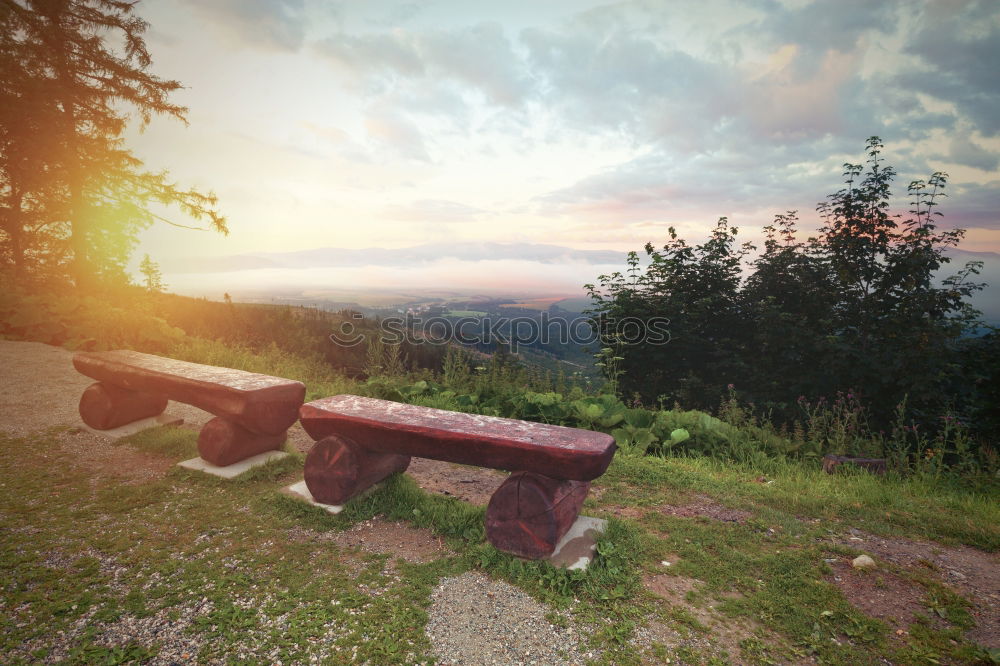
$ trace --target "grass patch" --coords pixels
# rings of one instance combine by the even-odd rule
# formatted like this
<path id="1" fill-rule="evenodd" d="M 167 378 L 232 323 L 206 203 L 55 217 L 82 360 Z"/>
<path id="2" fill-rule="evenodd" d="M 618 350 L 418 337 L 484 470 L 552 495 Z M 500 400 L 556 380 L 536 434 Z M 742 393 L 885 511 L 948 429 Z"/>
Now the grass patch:
<path id="1" fill-rule="evenodd" d="M 786 516 L 807 516 L 832 524 L 848 524 L 877 534 L 935 539 L 947 544 L 962 543 L 992 552 L 1000 549 L 1000 504 L 993 495 L 970 490 L 948 480 L 933 480 L 918 476 L 903 478 L 893 475 L 882 477 L 861 473 L 828 475 L 817 466 L 804 462 L 786 461 L 769 465 L 767 475 L 754 467 L 723 462 L 709 457 L 635 458 L 617 456 L 602 481 L 610 486 L 612 498 L 648 505 L 675 502 L 679 492 L 709 493 L 726 505 L 760 511 L 762 507 Z"/>
<path id="2" fill-rule="evenodd" d="M 198 434 L 191 430 L 169 426 L 161 426 L 141 431 L 132 435 L 115 440 L 114 446 L 130 446 L 144 452 L 156 455 L 179 460 L 189 459 L 198 455 L 197 444 Z"/>
<path id="3" fill-rule="evenodd" d="M 712 641 L 715 629 L 705 614 L 751 627 L 726 657 L 746 664 L 814 658 L 825 663 L 973 661 L 989 654 L 962 637 L 972 622 L 968 601 L 940 583 L 930 567 L 910 576 L 926 589 L 926 621 L 918 620 L 904 642 L 892 637 L 886 625 L 857 611 L 827 579 L 826 557 L 853 551 L 829 542 L 829 531 L 858 525 L 877 533 L 936 538 L 982 546 L 996 543 L 995 508 L 982 498 L 946 484 L 860 475 L 826 476 L 799 463 L 772 467 L 763 481 L 758 470 L 696 458 L 618 458 L 602 481 L 603 494 L 588 501 L 588 508 L 635 507 L 636 520 L 610 518 L 593 566 L 581 573 L 517 559 L 494 549 L 484 538 L 483 508 L 423 491 L 406 475 L 394 476 L 335 516 L 277 492 L 301 476 L 302 456 L 295 454 L 230 481 L 175 468 L 162 479 L 138 485 L 96 482 L 85 470 L 52 463 L 45 456 L 58 432 L 23 438 L 0 437 L 7 455 L 0 459 L 0 565 L 4 613 L 0 613 L 0 658 L 7 662 L 121 663 L 149 658 L 187 640 L 196 660 L 411 664 L 433 659 L 424 631 L 431 592 L 441 579 L 475 569 L 518 586 L 553 607 L 552 617 L 581 626 L 599 664 L 636 664 L 644 657 L 635 642 L 638 629 L 656 620 L 686 638 L 682 644 L 653 643 L 645 656 L 674 655 L 692 663 L 720 663 L 725 654 L 698 646 Z M 433 531 L 454 552 L 423 565 L 337 546 L 322 536 L 377 516 Z M 196 432 L 157 427 L 114 444 L 180 460 L 196 454 Z M 660 508 L 696 498 L 749 512 L 741 523 L 671 515 Z M 154 645 L 112 637 L 125 622 L 165 622 L 177 634 Z M 696 581 L 681 600 L 666 600 L 644 590 L 643 578 L 668 574 Z M 52 640 L 61 630 L 67 638 L 64 646 Z"/>
<path id="4" fill-rule="evenodd" d="M 107 645 L 108 633 L 123 617 L 146 618 L 174 611 L 187 637 L 198 638 L 197 660 L 302 662 L 314 657 L 339 662 L 411 663 L 429 658 L 419 611 L 439 577 L 461 565 L 444 561 L 404 580 L 384 573 L 384 557 L 357 564 L 357 557 L 333 545 L 292 541 L 288 532 L 302 526 L 293 516 L 266 509 L 266 489 L 298 472 L 300 467 L 276 464 L 234 483 L 177 469 L 161 480 L 140 486 L 114 485 L 92 489 L 85 476 L 66 468 L 46 471 L 30 453 L 47 442 L 29 439 L 2 442 L 19 460 L 16 475 L 9 457 L 1 466 L 0 507 L 4 517 L 4 537 L 0 552 L 6 606 L 16 611 L 5 615 L 0 650 L 6 661 L 31 658 L 35 650 L 50 650 L 50 658 L 86 663 L 145 658 L 156 652 L 139 654 L 135 645 Z M 174 436 L 152 431 L 131 442 L 161 453 Z M 52 653 L 46 639 L 62 629 L 71 636 L 69 652 Z M 49 487 L 60 487 L 60 502 L 46 502 Z M 410 631 L 401 631 L 388 617 L 409 622 Z"/>
<path id="5" fill-rule="evenodd" d="M 0 652 L 5 661 L 32 660 L 36 654 L 73 663 L 141 660 L 157 654 L 157 647 L 128 643 L 108 644 L 118 622 L 173 617 L 184 637 L 198 643 L 197 660 L 302 662 L 314 658 L 342 663 L 412 663 L 431 659 L 423 629 L 431 592 L 442 576 L 455 576 L 474 567 L 522 585 L 542 598 L 566 607 L 576 594 L 583 597 L 594 622 L 606 623 L 609 614 L 599 608 L 608 599 L 623 601 L 634 586 L 634 567 L 626 566 L 626 555 L 609 555 L 635 528 L 615 526 L 608 537 L 608 561 L 585 574 L 565 572 L 545 564 L 523 562 L 495 550 L 484 540 L 483 509 L 446 497 L 425 494 L 408 476 L 394 477 L 335 516 L 275 492 L 301 475 L 302 456 L 293 456 L 230 481 L 175 468 L 165 478 L 139 486 L 116 484 L 94 486 L 84 471 L 47 465 L 36 454 L 52 443 L 44 436 L 0 441 L 9 454 L 0 464 L 0 505 L 5 537 L 0 555 L 6 607 L 18 610 L 3 618 Z M 368 556 L 300 535 L 343 529 L 377 515 L 431 529 L 459 554 L 420 565 L 397 561 L 394 574 L 386 565 L 389 556 Z M 180 459 L 191 454 L 197 434 L 172 427 L 143 432 L 115 444 Z M 71 638 L 59 647 L 49 639 L 62 630 Z M 52 487 L 60 488 L 60 501 L 47 501 Z"/>

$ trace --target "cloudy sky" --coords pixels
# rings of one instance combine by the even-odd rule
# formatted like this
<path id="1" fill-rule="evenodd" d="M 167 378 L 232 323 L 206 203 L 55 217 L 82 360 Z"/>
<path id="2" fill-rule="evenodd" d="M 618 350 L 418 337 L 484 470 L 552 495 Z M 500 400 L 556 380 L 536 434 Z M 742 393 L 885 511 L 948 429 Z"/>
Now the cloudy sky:
<path id="1" fill-rule="evenodd" d="M 185 84 L 174 100 L 189 107 L 189 127 L 163 118 L 130 140 L 150 168 L 168 168 L 179 182 L 216 190 L 233 232 L 228 238 L 158 226 L 144 235 L 140 249 L 167 264 L 175 257 L 294 251 L 320 247 L 406 247 L 424 243 L 504 241 L 623 251 L 662 240 L 672 224 L 690 241 L 700 241 L 719 216 L 727 215 L 752 240 L 776 212 L 797 208 L 807 227 L 815 222 L 815 204 L 840 186 L 843 162 L 861 160 L 865 138 L 877 133 L 886 142 L 886 156 L 899 172 L 898 189 L 939 169 L 950 174 L 943 225 L 967 227 L 966 250 L 1000 252 L 1000 5 L 994 0 L 780 2 L 776 0 L 620 2 L 508 0 L 502 3 L 449 0 L 334 2 L 315 0 L 142 0 L 137 11 L 152 24 L 148 37 L 156 74 Z"/>

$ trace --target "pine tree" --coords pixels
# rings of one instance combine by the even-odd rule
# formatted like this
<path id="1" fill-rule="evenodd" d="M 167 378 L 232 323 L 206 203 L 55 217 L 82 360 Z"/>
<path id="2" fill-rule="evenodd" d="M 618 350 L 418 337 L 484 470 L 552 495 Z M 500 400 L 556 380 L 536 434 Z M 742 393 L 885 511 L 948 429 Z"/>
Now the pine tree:
<path id="1" fill-rule="evenodd" d="M 162 281 L 162 274 L 158 264 L 152 261 L 149 255 L 146 254 L 140 264 L 138 269 L 144 278 L 144 285 L 149 292 L 160 292 L 164 290 L 165 286 Z"/>
<path id="2" fill-rule="evenodd" d="M 51 182 L 57 153 L 51 133 L 47 129 L 55 123 L 54 108 L 47 100 L 46 87 L 38 65 L 22 57 L 23 49 L 18 37 L 13 14 L 0 4 L 0 231 L 4 232 L 0 249 L 5 264 L 12 265 L 14 281 L 19 282 L 24 278 L 26 261 L 45 251 L 51 260 L 56 253 L 57 242 L 44 242 L 57 236 L 59 223 L 65 216 L 59 205 L 63 191 Z"/>
<path id="3" fill-rule="evenodd" d="M 215 195 L 179 188 L 168 179 L 168 173 L 143 171 L 143 163 L 126 148 L 121 137 L 129 119 L 121 107 L 130 106 L 144 126 L 156 115 L 170 116 L 185 122 L 186 109 L 169 101 L 169 94 L 181 87 L 177 81 L 161 79 L 148 71 L 152 61 L 142 36 L 149 25 L 133 13 L 133 3 L 114 0 L 0 0 L 0 16 L 5 32 L 3 73 L 19 71 L 31 82 L 20 87 L 40 92 L 39 102 L 52 122 L 45 129 L 51 140 L 44 157 L 51 168 L 50 179 L 65 201 L 66 232 L 73 257 L 73 275 L 78 287 L 91 286 L 98 275 L 120 272 L 134 245 L 136 232 L 158 220 L 184 227 L 149 211 L 149 203 L 173 204 L 195 219 L 208 221 L 210 228 L 228 234 L 225 219 L 217 212 Z M 3 189 L 20 191 L 29 189 L 21 173 L 7 170 Z M 5 229 L 19 226 L 14 221 L 6 220 Z M 111 46 L 117 40 L 123 47 Z"/>

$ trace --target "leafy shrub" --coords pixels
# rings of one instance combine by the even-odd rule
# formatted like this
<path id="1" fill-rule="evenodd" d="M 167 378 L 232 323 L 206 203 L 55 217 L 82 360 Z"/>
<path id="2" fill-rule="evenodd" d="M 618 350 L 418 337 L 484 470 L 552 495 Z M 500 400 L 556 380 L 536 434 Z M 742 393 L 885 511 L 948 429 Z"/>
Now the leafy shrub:
<path id="1" fill-rule="evenodd" d="M 740 265 L 751 246 L 736 244 L 737 230 L 723 217 L 704 244 L 690 246 L 671 229 L 663 248 L 645 245 L 649 265 L 641 266 L 638 253 L 630 253 L 625 271 L 599 276 L 597 285 L 586 285 L 593 300 L 592 324 L 617 363 L 603 365 L 609 382 L 620 387 L 623 394 L 651 401 L 660 397 L 699 409 L 713 408 L 727 385 L 742 385 L 748 399 L 770 412 L 769 418 L 789 423 L 799 418 L 796 396 L 829 396 L 855 388 L 863 390 L 873 423 L 885 429 L 903 398 L 926 428 L 938 428 L 942 402 L 951 400 L 963 410 L 987 418 L 981 396 L 996 373 L 996 364 L 985 359 L 996 343 L 968 344 L 965 337 L 977 331 L 978 313 L 968 304 L 968 297 L 984 286 L 974 281 L 982 262 L 970 262 L 939 284 L 935 275 L 950 261 L 945 250 L 958 244 L 965 231 L 935 227 L 936 208 L 947 182 L 947 175 L 939 172 L 908 186 L 912 206 L 909 217 L 891 215 L 893 168 L 884 163 L 881 140 L 872 136 L 866 145 L 867 164 L 845 164 L 845 185 L 817 207 L 824 224 L 815 238 L 799 242 L 794 210 L 778 216 L 766 232 L 765 250 L 743 283 Z M 669 344 L 620 343 L 617 325 L 629 320 L 651 321 L 654 317 L 670 319 Z M 825 432 L 823 436 L 840 438 L 830 448 L 860 449 L 865 444 L 849 433 Z"/>

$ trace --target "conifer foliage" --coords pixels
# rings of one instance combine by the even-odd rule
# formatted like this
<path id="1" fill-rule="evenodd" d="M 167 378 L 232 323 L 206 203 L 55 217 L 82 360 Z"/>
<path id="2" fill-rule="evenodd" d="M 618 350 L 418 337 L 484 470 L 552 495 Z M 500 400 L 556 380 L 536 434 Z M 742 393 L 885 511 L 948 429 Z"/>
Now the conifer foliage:
<path id="1" fill-rule="evenodd" d="M 143 284 L 147 291 L 156 293 L 164 291 L 165 286 L 162 279 L 162 274 L 158 265 L 151 260 L 150 256 L 147 253 L 139 265 L 139 271 L 142 276 Z"/>
<path id="2" fill-rule="evenodd" d="M 185 121 L 186 109 L 169 101 L 170 94 L 182 86 L 177 81 L 162 79 L 150 72 L 151 58 L 142 35 L 149 25 L 133 12 L 134 3 L 111 0 L 0 0 L 0 163 L 0 195 L 2 199 L 3 260 L 21 278 L 30 269 L 37 273 L 70 271 L 78 287 L 87 288 L 101 280 L 122 281 L 125 264 L 135 244 L 137 232 L 158 220 L 185 227 L 149 208 L 154 204 L 171 205 L 218 232 L 229 233 L 213 194 L 176 186 L 165 171 L 148 171 L 123 142 L 123 132 L 134 117 L 143 127 L 157 114 Z"/>

